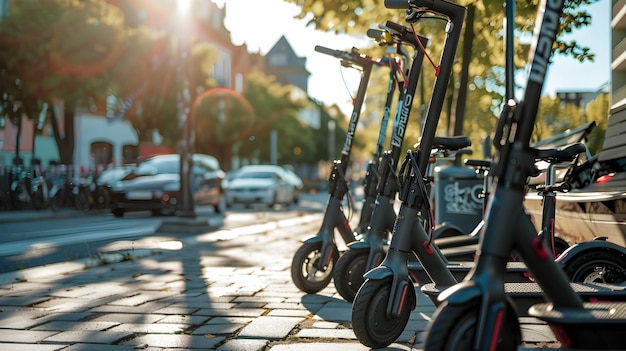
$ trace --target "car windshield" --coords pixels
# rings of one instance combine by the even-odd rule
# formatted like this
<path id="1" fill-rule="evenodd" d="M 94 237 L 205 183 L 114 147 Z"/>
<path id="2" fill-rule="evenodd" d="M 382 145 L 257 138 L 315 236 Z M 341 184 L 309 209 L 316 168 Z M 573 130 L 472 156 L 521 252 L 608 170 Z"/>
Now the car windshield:
<path id="1" fill-rule="evenodd" d="M 133 173 L 137 175 L 144 175 L 167 174 L 179 174 L 179 160 L 174 158 L 170 158 L 164 159 L 154 158 L 156 159 L 150 159 L 138 165 Z"/>
<path id="2" fill-rule="evenodd" d="M 258 179 L 271 179 L 275 177 L 275 173 L 271 172 L 251 171 L 247 172 L 241 172 L 235 175 L 236 178 L 244 178 L 251 179 L 249 178 Z"/>

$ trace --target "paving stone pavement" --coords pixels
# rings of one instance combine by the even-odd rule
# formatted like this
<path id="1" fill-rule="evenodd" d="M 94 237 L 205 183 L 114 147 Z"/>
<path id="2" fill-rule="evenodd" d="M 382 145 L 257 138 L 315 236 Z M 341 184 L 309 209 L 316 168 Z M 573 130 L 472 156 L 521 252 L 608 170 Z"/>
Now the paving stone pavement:
<path id="1" fill-rule="evenodd" d="M 351 306 L 336 293 L 332 283 L 318 294 L 303 294 L 291 283 L 290 272 L 291 260 L 302 239 L 317 232 L 321 223 L 321 214 L 307 217 L 303 225 L 293 221 L 240 235 L 224 233 L 210 233 L 188 236 L 178 245 L 129 260 L 87 268 L 77 262 L 39 267 L 0 277 L 0 350 L 20 351 L 137 350 L 297 351 L 357 351 L 369 349 L 358 342 L 351 328 Z M 428 321 L 435 309 L 431 301 L 419 294 L 417 308 L 413 311 L 405 331 L 387 350 L 416 350 L 421 347 Z M 524 344 L 529 348 L 558 346 L 548 327 L 537 320 L 522 318 Z"/>

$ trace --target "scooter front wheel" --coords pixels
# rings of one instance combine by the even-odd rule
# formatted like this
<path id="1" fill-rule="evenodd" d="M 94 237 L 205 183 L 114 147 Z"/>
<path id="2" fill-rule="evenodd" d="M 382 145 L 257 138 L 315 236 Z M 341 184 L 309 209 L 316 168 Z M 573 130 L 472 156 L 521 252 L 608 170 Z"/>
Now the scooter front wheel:
<path id="1" fill-rule="evenodd" d="M 364 345 L 373 348 L 383 348 L 396 341 L 404 330 L 407 324 L 410 315 L 411 309 L 407 308 L 403 308 L 397 318 L 387 316 L 387 308 L 390 298 L 392 283 L 392 278 L 389 277 L 381 280 L 366 280 L 358 291 L 353 303 L 352 314 L 352 325 L 354 333 L 360 342 Z M 411 306 L 415 304 L 405 302 L 405 306 Z"/>
<path id="2" fill-rule="evenodd" d="M 444 301 L 438 308 L 432 318 L 424 345 L 424 350 L 441 351 L 473 351 L 476 334 L 476 327 L 478 323 L 479 307 L 478 300 L 473 300 L 468 303 L 461 305 L 451 305 Z M 517 316 L 510 302 L 508 302 L 502 325 L 496 343 L 496 349 L 501 351 L 516 350 L 521 341 L 521 332 Z"/>
<path id="3" fill-rule="evenodd" d="M 336 290 L 346 301 L 353 302 L 358 290 L 365 280 L 363 276 L 366 272 L 369 253 L 370 249 L 350 249 L 343 253 L 337 262 L 336 266 L 333 273 L 333 279 Z"/>
<path id="4" fill-rule="evenodd" d="M 298 289 L 307 293 L 316 293 L 327 287 L 332 277 L 333 269 L 339 257 L 337 248 L 333 246 L 333 250 L 330 261 L 327 266 L 320 262 L 321 256 L 322 242 L 316 242 L 312 243 L 304 243 L 296 252 L 292 261 L 291 270 L 291 274 L 292 280 Z"/>

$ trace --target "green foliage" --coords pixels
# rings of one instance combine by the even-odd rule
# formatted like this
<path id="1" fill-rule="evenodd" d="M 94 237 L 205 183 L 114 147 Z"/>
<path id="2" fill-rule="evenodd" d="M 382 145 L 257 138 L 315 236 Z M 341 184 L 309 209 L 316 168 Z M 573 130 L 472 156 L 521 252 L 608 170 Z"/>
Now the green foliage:
<path id="1" fill-rule="evenodd" d="M 475 153 L 482 151 L 480 146 L 485 136 L 493 131 L 497 116 L 504 102 L 504 61 L 503 25 L 504 9 L 502 0 L 460 0 L 458 4 L 475 6 L 476 12 L 474 23 L 464 25 L 472 25 L 474 37 L 471 47 L 472 52 L 469 70 L 468 100 L 464 117 L 464 133 L 472 138 Z M 390 20 L 401 24 L 408 25 L 404 19 L 404 10 L 386 10 L 383 0 L 353 0 L 340 2 L 327 0 L 284 0 L 297 4 L 302 8 L 299 17 L 309 19 L 308 23 L 318 29 L 338 33 L 361 34 L 371 28 Z M 574 40 L 565 39 L 562 35 L 574 33 L 576 29 L 589 25 L 591 18 L 583 7 L 597 0 L 572 0 L 567 2 L 555 49 L 556 53 L 572 56 L 580 61 L 593 60 L 594 54 Z M 529 51 L 529 39 L 534 29 L 538 0 L 517 1 L 516 12 L 516 35 L 515 66 L 518 71 L 526 67 Z M 439 57 L 443 43 L 442 22 L 431 19 L 424 19 L 414 25 L 416 32 L 431 39 L 427 48 L 428 54 L 434 59 Z M 420 117 L 418 105 L 421 99 L 418 91 L 411 114 L 411 126 L 404 140 L 415 143 L 421 130 L 417 121 Z M 431 88 L 434 83 L 434 75 L 429 63 L 425 60 L 422 74 L 425 88 L 422 100 L 429 101 Z M 447 135 L 450 110 L 444 108 L 438 126 L 438 135 Z M 461 52 L 457 52 L 457 61 L 453 70 L 453 82 L 461 69 Z M 369 100 L 366 102 L 369 110 L 380 107 L 382 102 Z M 370 88 L 378 94 L 384 93 L 383 83 Z M 452 85 L 448 92 L 448 99 L 452 99 L 458 86 Z M 366 153 L 374 149 L 375 138 L 370 138 Z M 371 56 L 376 58 L 382 56 L 382 50 L 378 50 Z M 448 100 L 448 105 L 452 107 L 452 100 Z M 378 81 L 385 81 L 379 76 Z"/>
<path id="2" fill-rule="evenodd" d="M 610 95 L 607 93 L 603 93 L 587 104 L 585 112 L 587 121 L 596 121 L 596 126 L 589 136 L 587 144 L 592 154 L 596 154 L 601 151 L 604 142 L 604 138 L 608 124 L 610 105 Z"/>

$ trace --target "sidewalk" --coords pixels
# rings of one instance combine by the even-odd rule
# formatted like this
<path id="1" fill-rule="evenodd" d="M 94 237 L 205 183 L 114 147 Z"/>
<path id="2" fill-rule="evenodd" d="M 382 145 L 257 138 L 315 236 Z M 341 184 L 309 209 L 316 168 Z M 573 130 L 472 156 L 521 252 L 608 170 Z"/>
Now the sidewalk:
<path id="1" fill-rule="evenodd" d="M 336 293 L 332 283 L 320 293 L 308 295 L 297 290 L 291 281 L 290 274 L 291 261 L 303 238 L 316 233 L 320 226 L 322 214 L 304 214 L 297 220 L 291 219 L 249 226 L 238 231 L 220 230 L 198 235 L 171 234 L 176 238 L 158 250 L 138 252 L 118 263 L 67 262 L 0 275 L 0 349 L 37 351 L 42 350 L 140 350 L 299 351 L 357 351 L 369 349 L 358 342 L 351 328 L 351 306 Z M 435 308 L 429 299 L 421 295 L 405 331 L 387 350 L 416 350 L 422 347 L 425 328 Z M 522 321 L 523 340 L 528 347 L 557 346 L 550 330 L 545 324 L 525 317 Z"/>

